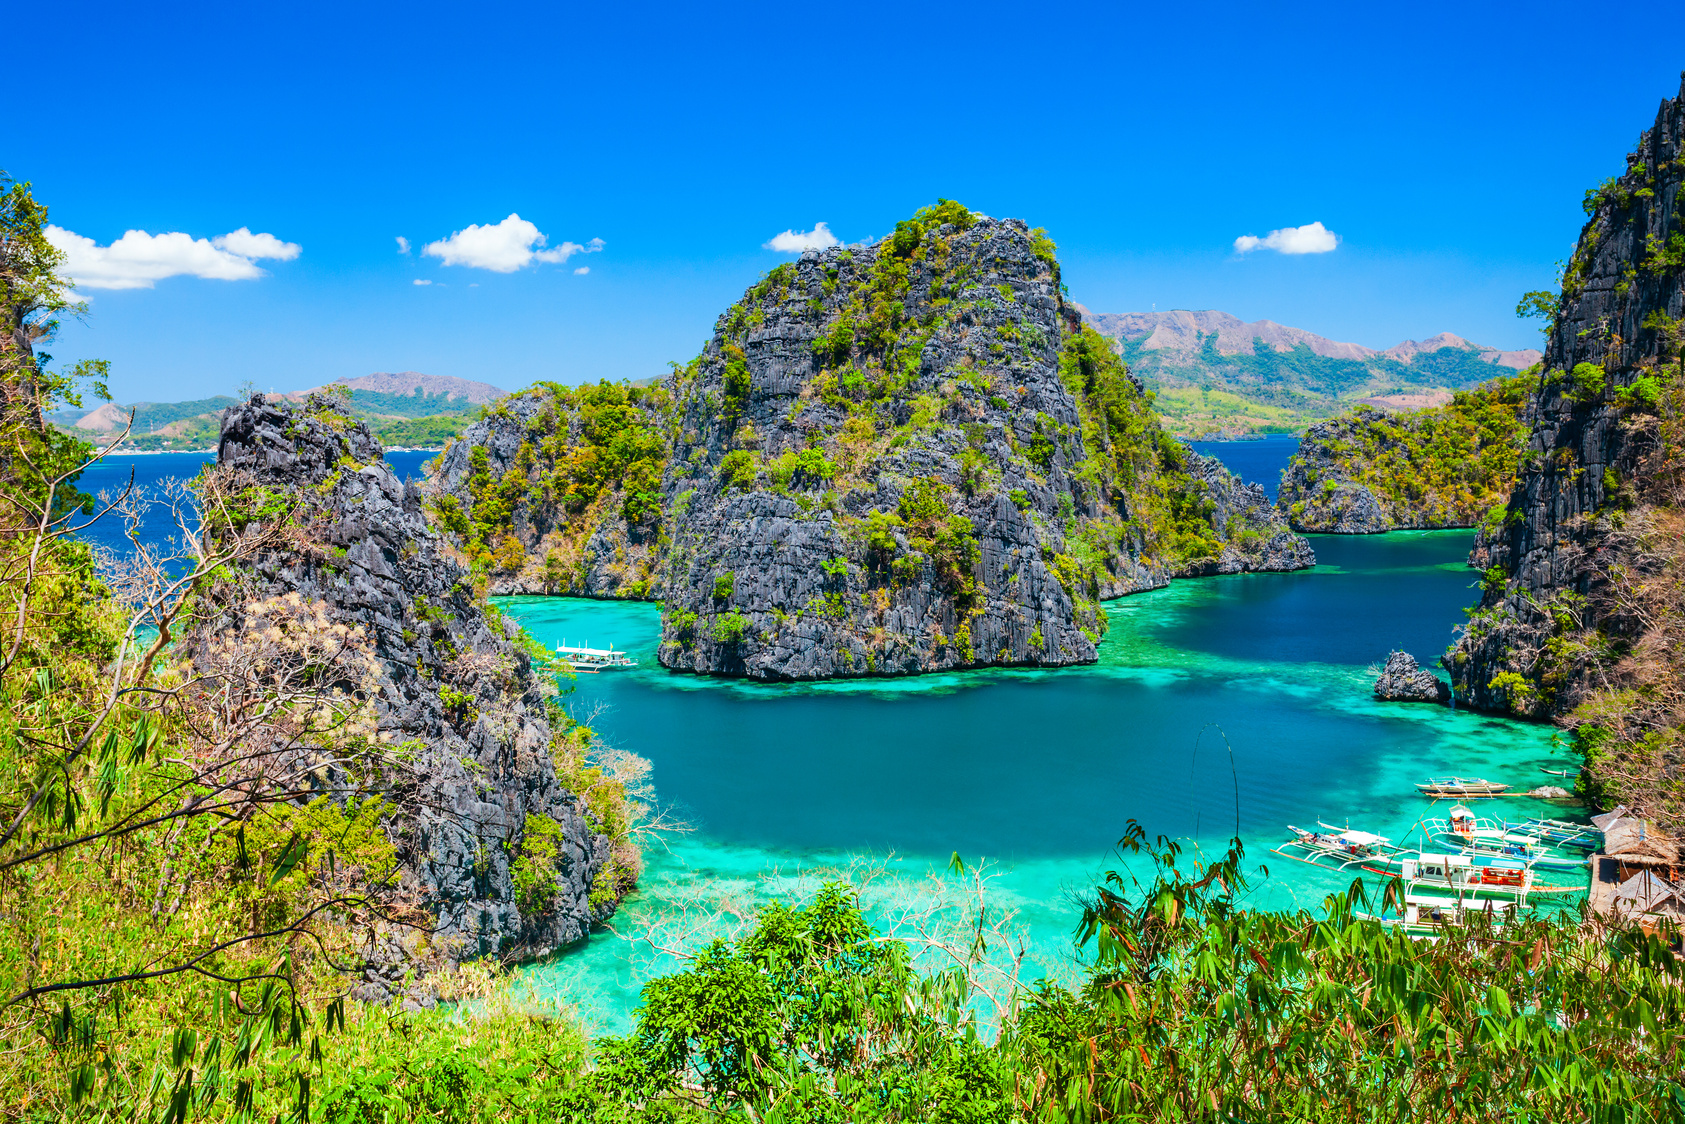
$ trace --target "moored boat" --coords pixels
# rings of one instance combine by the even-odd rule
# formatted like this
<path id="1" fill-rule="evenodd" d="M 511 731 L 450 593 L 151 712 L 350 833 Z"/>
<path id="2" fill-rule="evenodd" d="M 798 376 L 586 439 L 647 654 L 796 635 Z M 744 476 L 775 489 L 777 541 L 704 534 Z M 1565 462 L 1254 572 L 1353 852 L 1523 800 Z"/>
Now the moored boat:
<path id="1" fill-rule="evenodd" d="M 1364 865 L 1364 870 L 1385 876 L 1397 876 L 1407 883 L 1437 889 L 1443 889 L 1473 897 L 1513 900 L 1524 904 L 1529 894 L 1569 894 L 1586 892 L 1583 886 L 1538 883 L 1531 867 L 1520 861 L 1495 859 L 1483 863 L 1475 856 L 1460 854 L 1439 854 L 1428 852 L 1415 852 L 1395 856 Z"/>
<path id="2" fill-rule="evenodd" d="M 1516 903 L 1485 900 L 1478 903 L 1415 893 L 1407 890 L 1400 911 L 1397 915 L 1353 913 L 1360 918 L 1378 921 L 1389 927 L 1400 928 L 1411 935 L 1428 936 L 1438 934 L 1449 928 L 1465 926 L 1478 915 L 1484 915 L 1500 925 L 1513 919 L 1520 906 Z"/>
<path id="3" fill-rule="evenodd" d="M 1502 795 L 1508 791 L 1509 785 L 1476 778 L 1446 777 L 1432 779 L 1415 785 L 1423 795 L 1442 798 L 1482 798 Z"/>
<path id="4" fill-rule="evenodd" d="M 637 661 L 620 651 L 615 650 L 612 645 L 606 649 L 594 649 L 583 646 L 570 646 L 563 643 L 556 646 L 556 654 L 571 665 L 575 671 L 592 673 L 609 669 L 638 667 Z"/>
<path id="5" fill-rule="evenodd" d="M 1365 831 L 1320 824 L 1317 830 L 1303 829 L 1289 824 L 1293 839 L 1272 850 L 1281 856 L 1328 867 L 1332 862 L 1333 869 L 1340 869 L 1370 861 L 1382 861 L 1403 850 L 1385 837 Z"/>
<path id="6" fill-rule="evenodd" d="M 1458 848 L 1461 854 L 1517 860 L 1527 864 L 1562 870 L 1583 868 L 1586 862 L 1582 857 L 1559 855 L 1553 852 L 1550 845 L 1533 834 L 1511 830 L 1507 823 L 1475 817 L 1467 807 L 1460 804 L 1452 808 L 1449 820 L 1427 820 L 1422 824 L 1428 834 Z"/>
<path id="7" fill-rule="evenodd" d="M 1521 821 L 1511 826 L 1515 829 L 1534 836 L 1556 847 L 1571 847 L 1588 852 L 1598 849 L 1602 842 L 1602 832 L 1590 824 L 1577 824 L 1565 821 L 1541 817 Z"/>

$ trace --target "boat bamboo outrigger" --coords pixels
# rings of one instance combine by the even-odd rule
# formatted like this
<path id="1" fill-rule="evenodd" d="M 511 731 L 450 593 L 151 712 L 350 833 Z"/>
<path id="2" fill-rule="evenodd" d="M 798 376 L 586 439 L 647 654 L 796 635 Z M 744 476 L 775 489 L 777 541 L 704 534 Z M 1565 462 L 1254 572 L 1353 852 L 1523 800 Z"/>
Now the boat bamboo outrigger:
<path id="1" fill-rule="evenodd" d="M 1328 867 L 1332 863 L 1332 868 L 1341 870 L 1370 861 L 1383 861 L 1403 850 L 1386 838 L 1369 832 L 1318 823 L 1318 830 L 1302 829 L 1289 824 L 1294 838 L 1273 849 L 1273 853 L 1314 865 Z"/>
<path id="2" fill-rule="evenodd" d="M 1459 848 L 1461 854 L 1519 860 L 1527 864 L 1557 869 L 1578 869 L 1586 866 L 1583 858 L 1558 855 L 1551 852 L 1550 846 L 1534 835 L 1513 831 L 1504 822 L 1476 818 L 1466 806 L 1460 804 L 1451 808 L 1449 820 L 1427 820 L 1422 824 L 1428 834 Z"/>
<path id="3" fill-rule="evenodd" d="M 1570 847 L 1589 852 L 1597 850 L 1602 844 L 1602 832 L 1592 824 L 1580 824 L 1542 817 L 1536 817 L 1524 820 L 1511 826 L 1520 831 L 1534 836 L 1555 847 Z"/>
<path id="4" fill-rule="evenodd" d="M 578 672 L 593 673 L 606 669 L 634 667 L 638 666 L 636 660 L 613 648 L 612 643 L 608 649 L 595 649 L 583 646 L 568 646 L 565 642 L 556 646 L 556 653 Z"/>
<path id="5" fill-rule="evenodd" d="M 1494 797 L 1505 794 L 1511 786 L 1476 778 L 1444 777 L 1434 779 L 1415 785 L 1423 795 L 1435 797 L 1480 798 Z"/>
<path id="6" fill-rule="evenodd" d="M 1354 916 L 1402 929 L 1411 935 L 1430 935 L 1438 933 L 1449 927 L 1466 925 L 1473 915 L 1486 914 L 1498 925 L 1514 919 L 1519 906 L 1513 902 L 1502 903 L 1492 900 L 1476 902 L 1412 893 L 1407 889 L 1399 916 L 1371 914 L 1354 911 Z"/>

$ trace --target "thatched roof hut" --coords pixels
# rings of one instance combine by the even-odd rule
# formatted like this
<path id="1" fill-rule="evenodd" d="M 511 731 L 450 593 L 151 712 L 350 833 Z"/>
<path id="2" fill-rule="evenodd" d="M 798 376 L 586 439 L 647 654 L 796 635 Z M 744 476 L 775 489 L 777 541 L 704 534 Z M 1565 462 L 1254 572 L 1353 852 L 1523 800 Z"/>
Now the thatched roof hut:
<path id="1" fill-rule="evenodd" d="M 1668 914 L 1678 918 L 1685 918 L 1685 890 L 1662 878 L 1653 871 L 1646 869 L 1632 876 L 1615 889 L 1609 904 L 1610 912 L 1630 917 L 1645 915 Z"/>
<path id="2" fill-rule="evenodd" d="M 1602 853 L 1616 858 L 1624 865 L 1663 867 L 1676 867 L 1680 864 L 1678 843 L 1640 818 L 1627 816 L 1615 820 L 1603 828 L 1605 845 Z"/>

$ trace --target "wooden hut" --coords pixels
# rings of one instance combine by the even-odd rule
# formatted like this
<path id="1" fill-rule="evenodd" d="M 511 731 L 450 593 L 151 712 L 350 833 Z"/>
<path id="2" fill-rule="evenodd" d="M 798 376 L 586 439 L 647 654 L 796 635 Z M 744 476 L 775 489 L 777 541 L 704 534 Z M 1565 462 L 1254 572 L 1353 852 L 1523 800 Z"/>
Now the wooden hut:
<path id="1" fill-rule="evenodd" d="M 1642 919 L 1667 916 L 1676 920 L 1685 919 L 1685 887 L 1680 886 L 1682 875 L 1679 844 L 1642 818 L 1628 815 L 1624 807 L 1593 819 L 1604 832 L 1604 851 L 1591 856 L 1590 906 L 1596 913 Z"/>

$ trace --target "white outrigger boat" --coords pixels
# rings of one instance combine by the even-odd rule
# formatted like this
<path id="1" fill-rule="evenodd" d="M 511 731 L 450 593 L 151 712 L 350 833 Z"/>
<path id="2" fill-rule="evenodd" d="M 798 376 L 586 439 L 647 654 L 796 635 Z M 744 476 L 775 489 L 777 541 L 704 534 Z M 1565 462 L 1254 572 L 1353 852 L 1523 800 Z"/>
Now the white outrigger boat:
<path id="1" fill-rule="evenodd" d="M 1400 914 L 1395 916 L 1362 913 L 1354 911 L 1354 916 L 1379 922 L 1389 927 L 1399 928 L 1412 935 L 1434 935 L 1448 928 L 1466 925 L 1472 917 L 1484 914 L 1500 925 L 1513 920 L 1520 906 L 1515 902 L 1501 903 L 1491 900 L 1474 903 L 1463 900 L 1411 893 L 1407 889 Z"/>
<path id="2" fill-rule="evenodd" d="M 1369 832 L 1319 823 L 1317 830 L 1302 829 L 1289 824 L 1295 838 L 1271 850 L 1274 854 L 1319 866 L 1330 867 L 1339 870 L 1373 861 L 1385 861 L 1403 850 L 1386 838 Z M 1290 848 L 1304 853 L 1293 853 L 1286 848 Z"/>
<path id="3" fill-rule="evenodd" d="M 612 643 L 608 649 L 594 649 L 583 646 L 569 646 L 564 643 L 556 646 L 556 653 L 578 672 L 594 673 L 607 669 L 637 667 L 637 661 L 624 653 L 614 649 Z"/>
<path id="4" fill-rule="evenodd" d="M 1378 860 L 1363 867 L 1368 872 L 1390 877 L 1397 876 L 1409 885 L 1446 890 L 1465 896 L 1481 899 L 1511 900 L 1525 906 L 1528 894 L 1569 894 L 1586 892 L 1586 886 L 1542 885 L 1536 882 L 1532 868 L 1525 863 L 1512 860 L 1495 860 L 1483 866 L 1470 855 L 1417 852 Z"/>
<path id="5" fill-rule="evenodd" d="M 1465 805 L 1452 807 L 1449 820 L 1428 820 L 1423 822 L 1424 829 L 1432 836 L 1459 848 L 1461 855 L 1517 860 L 1530 866 L 1534 865 L 1563 870 L 1585 868 L 1585 858 L 1552 854 L 1550 846 L 1536 835 L 1513 831 L 1503 822 L 1476 818 Z"/>
<path id="6" fill-rule="evenodd" d="M 1509 789 L 1509 785 L 1477 778 L 1445 777 L 1432 779 L 1416 785 L 1422 795 L 1440 798 L 1452 797 L 1461 798 L 1484 798 L 1504 795 Z"/>

